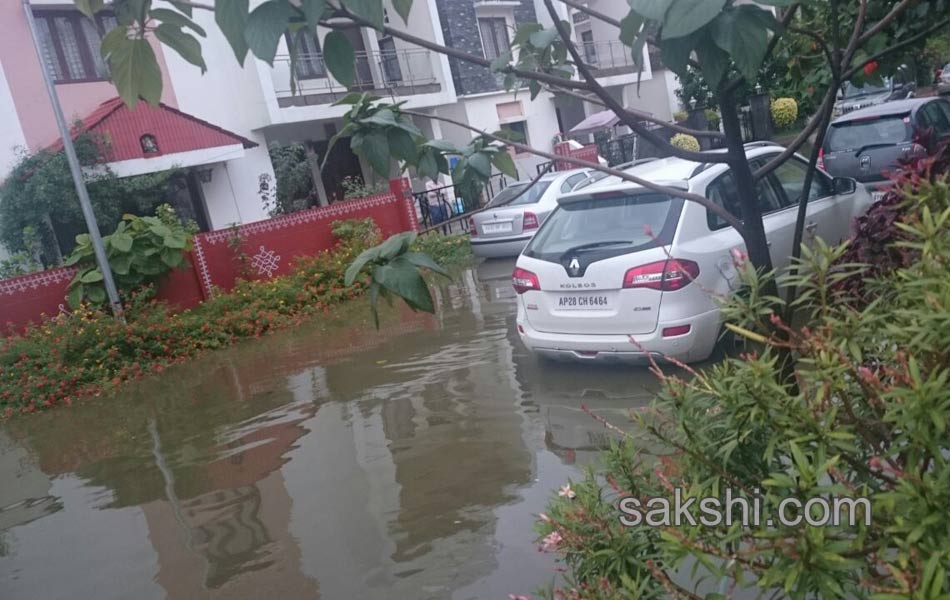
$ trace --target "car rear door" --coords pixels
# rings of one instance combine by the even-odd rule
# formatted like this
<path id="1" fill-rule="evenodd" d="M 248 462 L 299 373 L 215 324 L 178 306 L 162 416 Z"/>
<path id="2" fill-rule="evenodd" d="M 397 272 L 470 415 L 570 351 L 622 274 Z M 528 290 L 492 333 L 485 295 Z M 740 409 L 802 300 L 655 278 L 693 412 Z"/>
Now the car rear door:
<path id="1" fill-rule="evenodd" d="M 852 216 L 854 209 L 854 195 L 835 196 L 831 179 L 816 169 L 809 193 L 802 243 L 811 245 L 815 237 L 819 236 L 829 244 L 836 244 L 849 235 Z M 796 156 L 781 165 L 770 175 L 783 195 L 783 203 L 790 208 L 792 234 L 797 218 L 797 209 L 804 187 L 807 170 L 807 164 Z"/>

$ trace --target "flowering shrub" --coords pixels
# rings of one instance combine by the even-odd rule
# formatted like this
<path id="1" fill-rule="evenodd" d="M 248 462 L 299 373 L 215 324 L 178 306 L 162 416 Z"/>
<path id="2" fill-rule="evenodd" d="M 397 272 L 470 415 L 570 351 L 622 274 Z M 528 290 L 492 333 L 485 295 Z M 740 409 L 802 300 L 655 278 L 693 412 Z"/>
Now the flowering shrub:
<path id="1" fill-rule="evenodd" d="M 670 144 L 673 146 L 683 150 L 698 152 L 701 148 L 699 142 L 696 137 L 687 134 L 679 133 L 671 137 Z"/>
<path id="2" fill-rule="evenodd" d="M 368 285 L 360 279 L 349 286 L 344 285 L 344 273 L 349 263 L 363 250 L 379 242 L 379 233 L 372 220 L 339 222 L 333 225 L 337 244 L 332 250 L 298 260 L 292 274 L 263 281 L 239 281 L 230 293 L 218 295 L 194 309 L 175 314 L 164 305 L 152 299 L 148 289 L 130 294 L 126 309 L 127 324 L 121 324 L 106 313 L 85 303 L 69 315 L 62 315 L 29 329 L 25 333 L 0 340 L 0 415 L 8 417 L 16 413 L 26 413 L 61 404 L 70 404 L 80 398 L 112 389 L 131 379 L 163 371 L 166 367 L 189 359 L 204 351 L 226 346 L 239 339 L 264 335 L 273 330 L 293 325 L 363 293 Z M 446 238 L 444 243 L 453 244 L 454 240 Z"/>
<path id="3" fill-rule="evenodd" d="M 864 272 L 865 265 L 844 262 L 848 246 L 806 248 L 794 283 L 803 290 L 795 305 L 809 327 L 795 328 L 781 322 L 782 301 L 757 294 L 765 279 L 738 256 L 739 275 L 749 293 L 736 295 L 723 305 L 727 327 L 750 343 L 746 352 L 698 373 L 684 365 L 680 376 L 653 367 L 663 384 L 654 405 L 633 414 L 633 433 L 597 417 L 618 439 L 604 455 L 604 470 L 560 490 L 538 522 L 541 550 L 558 553 L 570 570 L 564 589 L 553 592 L 559 598 L 727 597 L 737 585 L 769 595 L 797 598 L 889 598 L 944 597 L 950 590 L 950 530 L 945 517 L 950 498 L 950 444 L 946 431 L 950 416 L 950 250 L 950 177 L 918 181 L 898 226 L 903 235 L 895 244 L 914 253 L 915 259 L 864 281 L 871 303 L 855 308 L 838 284 Z M 868 498 L 870 513 L 860 505 L 843 508 L 841 524 L 788 526 L 779 521 L 742 524 L 740 510 L 731 522 L 703 523 L 698 498 L 711 497 L 725 503 L 727 488 L 733 497 L 758 498 L 762 516 L 778 516 L 781 501 L 796 497 L 803 506 L 811 498 Z M 621 526 L 618 504 L 622 497 L 636 498 L 645 509 L 650 498 L 663 498 L 673 506 L 676 493 L 698 500 L 685 510 L 697 523 Z M 791 517 L 822 519 L 822 507 L 791 509 Z"/>
<path id="4" fill-rule="evenodd" d="M 774 123 L 778 129 L 786 129 L 792 126 L 796 121 L 798 117 L 798 103 L 792 98 L 777 98 L 771 102 L 771 115 Z"/>
<path id="5" fill-rule="evenodd" d="M 347 176 L 342 179 L 340 184 L 344 192 L 344 199 L 348 199 L 361 198 L 389 191 L 389 187 L 388 182 L 376 182 L 372 184 L 366 184 L 361 176 Z"/>

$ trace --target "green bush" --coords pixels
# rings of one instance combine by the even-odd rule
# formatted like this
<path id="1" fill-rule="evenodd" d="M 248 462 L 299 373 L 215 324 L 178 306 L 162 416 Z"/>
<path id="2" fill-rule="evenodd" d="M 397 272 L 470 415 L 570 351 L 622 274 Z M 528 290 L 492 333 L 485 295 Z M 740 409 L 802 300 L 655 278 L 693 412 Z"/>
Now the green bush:
<path id="1" fill-rule="evenodd" d="M 706 109 L 704 112 L 707 121 L 709 125 L 709 130 L 719 130 L 721 119 L 720 115 L 718 111 L 713 109 Z"/>
<path id="2" fill-rule="evenodd" d="M 782 129 L 786 129 L 792 126 L 798 118 L 798 103 L 792 98 L 777 98 L 771 102 L 771 113 L 772 119 L 777 128 Z"/>
<path id="3" fill-rule="evenodd" d="M 141 217 L 125 214 L 113 233 L 102 238 L 117 288 L 124 295 L 146 285 L 158 282 L 167 272 L 187 264 L 184 255 L 191 247 L 191 237 L 188 230 L 177 218 L 170 207 L 159 207 L 158 217 Z M 96 263 L 90 236 L 86 233 L 76 237 L 76 246 L 72 253 L 65 261 L 66 266 L 78 265 L 79 270 L 69 286 L 68 303 L 75 308 L 85 301 L 100 305 L 108 299 L 103 282 L 103 274 Z"/>
<path id="4" fill-rule="evenodd" d="M 725 302 L 724 315 L 731 330 L 748 344 L 744 353 L 698 372 L 665 373 L 656 367 L 663 386 L 653 406 L 633 413 L 633 431 L 612 430 L 618 439 L 604 455 L 603 469 L 562 490 L 539 521 L 543 549 L 558 553 L 571 572 L 560 597 L 581 598 L 691 597 L 700 581 L 701 591 L 721 598 L 738 582 L 767 596 L 775 594 L 799 598 L 938 598 L 950 594 L 950 523 L 946 516 L 950 500 L 950 250 L 950 183 L 944 179 L 920 184 L 912 199 L 916 209 L 902 216 L 903 247 L 918 254 L 918 260 L 866 282 L 875 300 L 860 309 L 848 304 L 836 285 L 864 267 L 840 261 L 847 247 L 829 248 L 820 243 L 803 253 L 801 274 L 793 281 L 802 291 L 795 308 L 809 327 L 793 328 L 782 322 L 783 301 L 758 294 L 765 279 L 745 263 L 738 264 L 746 291 Z M 779 504 L 786 498 L 868 498 L 871 509 L 844 512 L 844 524 L 823 526 L 771 524 L 743 526 L 737 513 L 732 524 L 621 527 L 617 507 L 620 497 L 672 500 L 677 489 L 686 497 L 724 499 L 728 488 L 734 496 L 760 499 L 762 517 L 777 517 Z M 702 516 L 695 503 L 688 512 L 697 520 Z M 822 516 L 814 506 L 809 518 Z M 795 508 L 788 516 L 805 515 Z"/>
<path id="5" fill-rule="evenodd" d="M 688 113 L 685 111 L 676 111 L 673 115 L 674 121 L 678 123 L 685 122 L 688 118 Z"/>
<path id="6" fill-rule="evenodd" d="M 698 152 L 701 148 L 697 138 L 687 134 L 679 133 L 671 137 L 670 142 L 672 146 L 685 150 Z"/>

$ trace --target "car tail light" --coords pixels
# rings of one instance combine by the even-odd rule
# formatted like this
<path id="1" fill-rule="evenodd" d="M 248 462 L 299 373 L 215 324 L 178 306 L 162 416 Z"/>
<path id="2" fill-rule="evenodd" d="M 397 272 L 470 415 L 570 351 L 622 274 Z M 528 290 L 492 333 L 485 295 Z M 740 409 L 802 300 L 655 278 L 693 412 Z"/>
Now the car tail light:
<path id="1" fill-rule="evenodd" d="M 671 259 L 642 265 L 628 270 L 624 277 L 623 288 L 646 288 L 664 291 L 673 291 L 681 289 L 687 285 L 700 274 L 699 265 L 693 261 L 677 259 Z"/>
<path id="2" fill-rule="evenodd" d="M 530 290 L 536 290 L 540 291 L 540 283 L 536 274 L 521 268 L 515 268 L 512 275 L 512 283 L 517 294 L 522 294 Z"/>
<path id="3" fill-rule="evenodd" d="M 820 148 L 816 165 L 819 169 L 823 169 L 825 168 L 824 159 L 824 153 L 823 148 Z"/>
<path id="4" fill-rule="evenodd" d="M 539 226 L 539 221 L 536 215 L 532 212 L 526 211 L 523 217 L 523 221 L 522 230 L 537 229 Z"/>
<path id="5" fill-rule="evenodd" d="M 684 335 L 690 332 L 691 328 L 691 325 L 687 324 L 686 325 L 682 325 L 664 328 L 662 331 L 662 335 L 664 338 L 669 337 L 674 337 Z"/>

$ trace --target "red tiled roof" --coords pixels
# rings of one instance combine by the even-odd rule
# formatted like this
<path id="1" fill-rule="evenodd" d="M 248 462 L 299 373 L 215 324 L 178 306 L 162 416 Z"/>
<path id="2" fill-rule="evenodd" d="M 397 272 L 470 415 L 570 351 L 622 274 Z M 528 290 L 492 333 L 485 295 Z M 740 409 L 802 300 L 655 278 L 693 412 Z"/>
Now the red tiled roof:
<path id="1" fill-rule="evenodd" d="M 129 108 L 117 97 L 104 102 L 81 121 L 78 127 L 73 129 L 72 137 L 84 132 L 100 133 L 107 141 L 106 154 L 110 162 L 141 158 L 148 158 L 175 153 L 241 144 L 247 149 L 257 147 L 255 142 L 198 118 L 161 103 L 156 106 L 140 101 L 133 110 Z M 140 139 L 146 135 L 154 136 L 159 152 L 145 153 Z M 62 148 L 62 140 L 58 139 L 49 149 L 56 152 Z"/>

